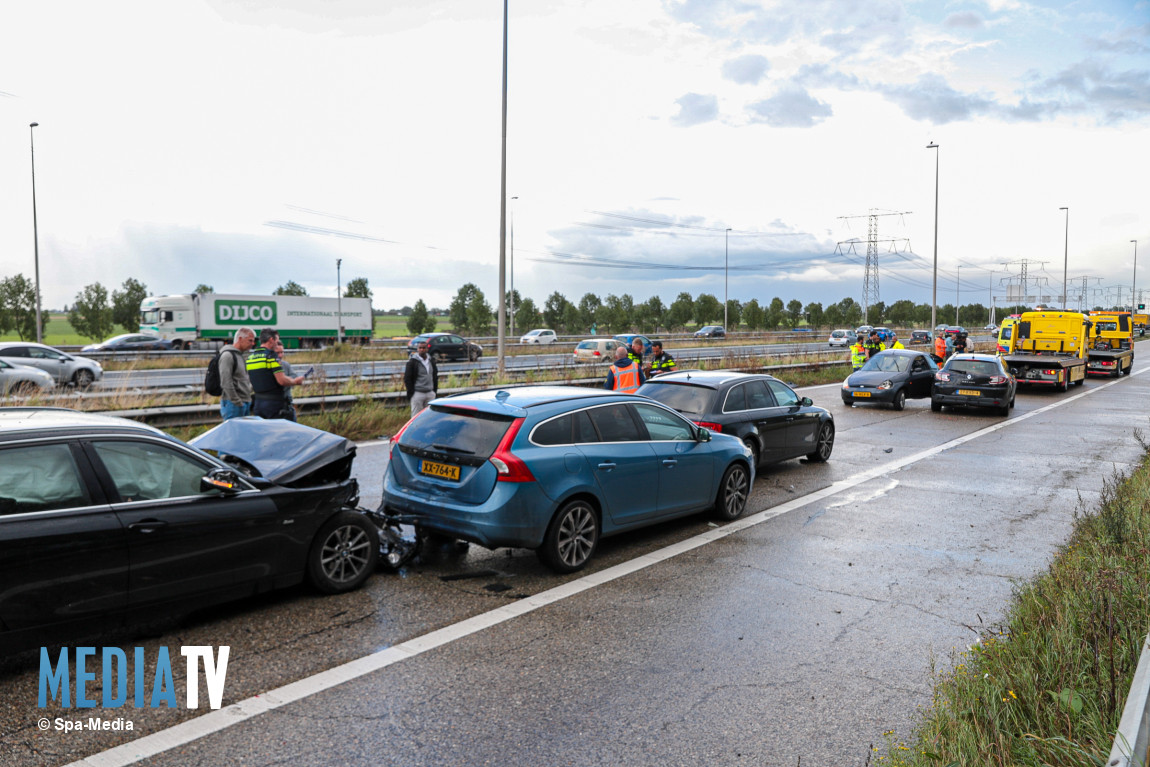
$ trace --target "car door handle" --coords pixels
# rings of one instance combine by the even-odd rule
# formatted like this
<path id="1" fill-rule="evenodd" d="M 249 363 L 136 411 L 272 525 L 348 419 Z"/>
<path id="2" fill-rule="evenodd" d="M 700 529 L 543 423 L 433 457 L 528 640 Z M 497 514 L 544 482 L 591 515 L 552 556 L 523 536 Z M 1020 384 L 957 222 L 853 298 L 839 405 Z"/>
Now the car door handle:
<path id="1" fill-rule="evenodd" d="M 150 533 L 167 526 L 168 524 L 165 520 L 149 519 L 133 523 L 129 525 L 129 529 L 146 534 Z"/>
<path id="2" fill-rule="evenodd" d="M 598 463 L 598 468 L 605 471 L 610 471 L 617 467 L 615 462 L 611 462 Z"/>
<path id="3" fill-rule="evenodd" d="M 662 462 L 664 466 L 671 467 L 677 464 L 677 459 L 664 459 Z"/>

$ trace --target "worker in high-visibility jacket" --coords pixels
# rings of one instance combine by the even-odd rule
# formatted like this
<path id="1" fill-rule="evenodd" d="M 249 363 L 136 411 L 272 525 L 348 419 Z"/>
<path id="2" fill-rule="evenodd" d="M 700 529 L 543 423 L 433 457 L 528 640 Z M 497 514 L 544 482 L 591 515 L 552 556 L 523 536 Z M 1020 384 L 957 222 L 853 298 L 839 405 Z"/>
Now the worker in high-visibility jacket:
<path id="1" fill-rule="evenodd" d="M 629 358 L 627 347 L 621 346 L 616 349 L 616 358 L 607 375 L 605 383 L 606 389 L 624 393 L 634 393 L 646 381 L 639 363 Z"/>
<path id="2" fill-rule="evenodd" d="M 896 331 L 892 331 L 889 340 L 886 344 L 886 349 L 905 349 L 904 345 L 898 340 Z"/>
<path id="3" fill-rule="evenodd" d="M 934 354 L 940 366 L 945 362 L 947 356 L 946 351 L 946 340 L 943 332 L 939 332 L 936 337 L 934 344 Z"/>
<path id="4" fill-rule="evenodd" d="M 860 334 L 856 337 L 856 341 L 850 348 L 850 360 L 852 368 L 852 372 L 861 369 L 868 358 L 867 350 L 864 344 L 864 336 Z"/>

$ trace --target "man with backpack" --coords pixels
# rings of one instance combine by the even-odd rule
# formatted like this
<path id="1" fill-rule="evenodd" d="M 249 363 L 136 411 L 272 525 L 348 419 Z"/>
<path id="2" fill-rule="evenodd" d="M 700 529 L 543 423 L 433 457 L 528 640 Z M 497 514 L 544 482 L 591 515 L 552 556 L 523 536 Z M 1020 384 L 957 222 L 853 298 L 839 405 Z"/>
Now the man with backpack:
<path id="1" fill-rule="evenodd" d="M 254 330 L 248 327 L 241 327 L 235 332 L 233 344 L 225 345 L 217 354 L 209 368 L 208 378 L 211 379 L 213 365 L 217 366 L 221 400 L 220 411 L 223 420 L 251 414 L 253 389 L 246 367 L 244 355 L 254 347 L 256 338 Z M 211 392 L 210 380 L 205 386 Z"/>

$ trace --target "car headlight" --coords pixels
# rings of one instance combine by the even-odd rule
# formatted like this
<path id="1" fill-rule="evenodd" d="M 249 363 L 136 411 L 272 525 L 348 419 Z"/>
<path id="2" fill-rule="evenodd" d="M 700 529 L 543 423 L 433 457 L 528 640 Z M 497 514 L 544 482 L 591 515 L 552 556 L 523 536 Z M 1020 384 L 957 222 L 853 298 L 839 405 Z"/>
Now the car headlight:
<path id="1" fill-rule="evenodd" d="M 893 385 L 892 381 L 888 380 L 884 380 L 877 388 L 882 389 L 890 389 Z"/>
<path id="2" fill-rule="evenodd" d="M 850 389 L 850 382 L 849 378 L 843 381 L 842 388 L 845 389 Z"/>

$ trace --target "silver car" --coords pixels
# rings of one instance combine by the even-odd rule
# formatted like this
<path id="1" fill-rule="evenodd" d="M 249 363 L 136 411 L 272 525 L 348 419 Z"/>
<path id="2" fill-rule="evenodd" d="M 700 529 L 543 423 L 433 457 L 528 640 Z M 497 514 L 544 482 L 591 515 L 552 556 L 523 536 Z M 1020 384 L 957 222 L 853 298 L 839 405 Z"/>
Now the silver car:
<path id="1" fill-rule="evenodd" d="M 32 342 L 2 342 L 0 346 L 0 359 L 11 364 L 31 366 L 49 373 L 59 385 L 73 384 L 80 388 L 87 388 L 103 377 L 103 370 L 99 363 L 87 358 L 73 356 L 46 345 Z"/>
<path id="2" fill-rule="evenodd" d="M 10 394 L 27 395 L 50 390 L 55 387 L 55 382 L 51 375 L 39 369 L 24 365 L 16 365 L 0 360 L 0 394 L 6 395 Z"/>

